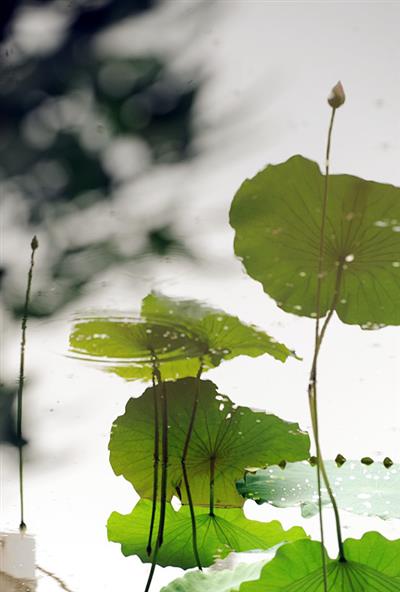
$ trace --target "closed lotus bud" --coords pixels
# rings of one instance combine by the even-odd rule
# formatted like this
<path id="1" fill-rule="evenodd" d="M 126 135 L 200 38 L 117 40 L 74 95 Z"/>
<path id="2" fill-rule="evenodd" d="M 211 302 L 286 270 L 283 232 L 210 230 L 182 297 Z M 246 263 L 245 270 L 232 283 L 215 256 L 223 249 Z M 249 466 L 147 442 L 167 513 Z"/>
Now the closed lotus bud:
<path id="1" fill-rule="evenodd" d="M 331 107 L 335 109 L 340 107 L 345 101 L 345 95 L 343 86 L 341 82 L 339 81 L 332 89 L 330 94 L 328 98 L 328 102 Z"/>

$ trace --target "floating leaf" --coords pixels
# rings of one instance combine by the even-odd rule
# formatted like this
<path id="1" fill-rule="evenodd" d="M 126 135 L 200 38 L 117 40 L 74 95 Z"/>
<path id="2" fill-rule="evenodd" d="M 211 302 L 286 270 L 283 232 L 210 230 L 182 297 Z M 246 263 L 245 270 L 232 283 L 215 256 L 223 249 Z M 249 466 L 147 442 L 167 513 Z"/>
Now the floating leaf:
<path id="1" fill-rule="evenodd" d="M 262 568 L 269 559 L 264 560 L 252 563 L 239 563 L 230 569 L 218 568 L 208 570 L 208 572 L 196 571 L 187 572 L 184 576 L 173 581 L 167 586 L 162 588 L 160 592 L 208 592 L 212 591 L 225 592 L 233 592 L 237 591 L 243 582 L 258 579 Z"/>
<path id="2" fill-rule="evenodd" d="M 377 463 L 366 465 L 358 461 L 349 460 L 339 467 L 332 461 L 324 461 L 327 471 L 339 508 L 358 514 L 372 516 L 377 516 L 384 519 L 393 518 L 400 518 L 400 471 L 397 464 L 388 469 L 381 463 Z M 317 469 L 306 461 L 297 463 L 288 463 L 284 470 L 276 466 L 246 474 L 244 479 L 237 482 L 238 491 L 246 498 L 253 499 L 258 503 L 269 503 L 278 507 L 288 507 L 301 505 L 303 517 L 313 516 L 318 513 Z M 327 492 L 322 490 L 322 504 L 327 505 L 331 504 Z"/>
<path id="3" fill-rule="evenodd" d="M 293 352 L 257 328 L 244 324 L 237 318 L 207 307 L 195 301 L 175 300 L 153 292 L 143 300 L 141 317 L 135 318 L 119 314 L 108 317 L 92 316 L 79 318 L 75 323 L 70 338 L 70 350 L 73 355 L 88 361 L 97 361 L 107 370 L 117 374 L 126 380 L 151 380 L 155 361 L 159 366 L 164 379 L 172 379 L 196 375 L 199 369 L 201 358 L 203 370 L 218 366 L 223 359 L 231 359 L 239 355 L 248 355 L 254 357 L 267 353 L 284 362 L 288 356 L 296 356 Z"/>
<path id="4" fill-rule="evenodd" d="M 212 382 L 187 378 L 172 382 L 165 382 L 168 409 L 169 439 L 168 464 L 168 498 L 178 494 L 186 502 L 186 493 L 182 483 L 181 457 L 198 384 L 200 390 L 196 419 L 186 462 L 194 504 L 208 504 L 210 497 L 210 468 L 213 461 L 215 469 L 215 506 L 243 506 L 244 500 L 235 490 L 235 481 L 247 466 L 263 466 L 284 460 L 302 460 L 309 456 L 309 436 L 300 430 L 298 424 L 286 422 L 275 416 L 234 405 L 229 398 L 218 393 L 217 388 Z M 121 474 L 132 483 L 141 497 L 151 499 L 153 492 L 152 470 L 153 466 L 154 434 L 153 388 L 148 388 L 141 397 L 128 401 L 125 413 L 114 422 L 109 446 L 111 464 L 117 476 Z"/>
<path id="5" fill-rule="evenodd" d="M 237 318 L 217 309 L 210 308 L 199 302 L 190 300 L 175 300 L 158 293 L 153 292 L 142 301 L 142 316 L 148 321 L 158 321 L 172 318 L 181 326 L 185 327 L 190 333 L 199 335 L 205 347 L 204 354 L 204 364 L 211 367 L 218 365 L 223 359 L 228 360 L 240 355 L 246 355 L 256 357 L 266 353 L 283 362 L 295 353 L 256 327 L 244 324 Z"/>
<path id="6" fill-rule="evenodd" d="M 304 530 L 296 526 L 285 532 L 278 520 L 267 523 L 247 519 L 240 508 L 218 509 L 214 516 L 210 516 L 207 508 L 195 507 L 199 553 L 202 565 L 206 567 L 212 564 L 216 557 L 224 558 L 232 551 L 240 552 L 256 549 L 267 549 L 281 542 L 297 540 L 306 536 Z M 166 509 L 166 518 L 163 544 L 158 552 L 157 563 L 162 566 L 174 566 L 186 569 L 196 565 L 191 542 L 192 533 L 189 508 L 183 505 L 177 513 L 168 502 Z M 108 539 L 121 544 L 121 550 L 124 555 L 138 555 L 143 562 L 151 561 L 146 552 L 149 522 L 153 504 L 148 500 L 140 500 L 130 515 L 123 515 L 113 511 L 108 521 Z"/>
<path id="7" fill-rule="evenodd" d="M 190 333 L 171 318 L 169 322 L 147 322 L 139 318 L 114 316 L 109 318 L 95 317 L 84 317 L 75 322 L 70 338 L 70 349 L 72 353 L 84 360 L 98 362 L 107 370 L 118 374 L 128 380 L 140 379 L 145 380 L 151 380 L 155 361 L 160 365 L 163 377 L 165 379 L 196 374 L 200 364 L 199 360 L 204 349 L 199 341 L 199 337 Z"/>
<path id="8" fill-rule="evenodd" d="M 315 317 L 322 201 L 324 180 L 317 164 L 300 156 L 294 156 L 284 163 L 267 167 L 253 178 L 244 182 L 234 197 L 229 219 L 235 231 L 235 252 L 242 260 L 248 274 L 262 283 L 265 292 L 271 296 L 283 310 L 300 315 Z M 390 185 L 372 182 L 348 175 L 330 175 L 323 255 L 321 299 L 321 316 L 331 308 L 336 286 L 340 289 L 334 307 L 341 321 L 373 329 L 385 325 L 400 325 L 400 189 Z"/>
<path id="9" fill-rule="evenodd" d="M 344 551 L 347 562 L 327 558 L 327 575 L 329 592 L 398 592 L 400 588 L 400 539 L 395 541 L 389 541 L 377 532 L 368 532 L 359 540 L 349 539 L 344 542 Z M 240 588 L 240 592 L 323 592 L 324 588 L 321 561 L 321 543 L 308 540 L 300 540 L 279 548 L 274 559 L 263 568 L 260 579 L 256 581 L 243 583 Z"/>

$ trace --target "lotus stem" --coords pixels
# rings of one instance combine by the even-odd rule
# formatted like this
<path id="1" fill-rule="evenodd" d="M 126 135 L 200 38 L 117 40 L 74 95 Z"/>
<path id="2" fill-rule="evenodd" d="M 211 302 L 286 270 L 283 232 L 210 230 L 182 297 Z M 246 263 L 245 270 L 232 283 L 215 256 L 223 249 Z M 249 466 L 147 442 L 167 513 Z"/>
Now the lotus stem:
<path id="1" fill-rule="evenodd" d="M 23 470 L 23 452 L 22 427 L 23 397 L 24 377 L 25 357 L 26 333 L 29 305 L 32 282 L 35 252 L 39 245 L 35 235 L 31 242 L 31 250 L 30 265 L 28 274 L 21 328 L 20 363 L 17 399 L 17 436 L 19 463 L 19 486 L 20 508 L 20 519 L 19 530 L 23 533 L 26 529 L 26 524 L 24 520 L 24 493 Z"/>
<path id="2" fill-rule="evenodd" d="M 183 475 L 190 513 L 192 530 L 192 540 L 193 550 L 197 566 L 202 571 L 202 567 L 199 554 L 197 542 L 197 531 L 195 514 L 186 464 L 187 455 L 195 421 L 199 398 L 200 390 L 200 380 L 203 367 L 202 361 L 200 361 L 200 366 L 196 376 L 195 390 L 191 416 L 188 429 L 185 440 L 181 461 Z"/>

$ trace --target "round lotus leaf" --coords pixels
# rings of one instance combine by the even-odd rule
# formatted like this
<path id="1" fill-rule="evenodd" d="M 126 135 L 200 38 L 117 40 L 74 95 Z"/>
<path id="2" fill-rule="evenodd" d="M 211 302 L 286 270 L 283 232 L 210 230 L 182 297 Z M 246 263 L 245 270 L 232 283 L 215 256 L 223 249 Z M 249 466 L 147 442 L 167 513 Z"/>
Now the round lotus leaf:
<path id="1" fill-rule="evenodd" d="M 248 274 L 261 283 L 266 293 L 272 297 L 284 311 L 315 318 L 322 204 L 324 191 L 324 178 L 317 164 L 301 156 L 294 156 L 284 163 L 268 166 L 254 177 L 245 181 L 235 195 L 230 212 L 230 222 L 235 231 L 235 253 L 241 259 Z M 333 307 L 342 321 L 372 329 L 387 325 L 400 325 L 400 189 L 391 185 L 367 181 L 351 175 L 330 175 L 322 258 L 320 313 L 322 317 Z"/>

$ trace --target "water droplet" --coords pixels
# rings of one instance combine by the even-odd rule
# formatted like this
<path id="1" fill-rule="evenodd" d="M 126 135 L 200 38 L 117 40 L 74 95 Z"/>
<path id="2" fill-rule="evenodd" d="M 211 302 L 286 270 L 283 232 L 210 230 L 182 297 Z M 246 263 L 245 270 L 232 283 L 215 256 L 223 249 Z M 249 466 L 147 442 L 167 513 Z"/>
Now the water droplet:
<path id="1" fill-rule="evenodd" d="M 306 272 L 302 271 L 300 273 L 299 271 L 299 276 L 302 277 L 306 277 L 307 273 L 306 275 Z"/>
<path id="2" fill-rule="evenodd" d="M 374 223 L 375 226 L 383 228 L 388 226 L 388 222 L 387 221 L 379 220 Z"/>
<path id="3" fill-rule="evenodd" d="M 354 254 L 349 254 L 345 257 L 345 261 L 348 262 L 353 262 L 354 260 Z"/>
<path id="4" fill-rule="evenodd" d="M 393 263 L 392 261 L 392 266 L 397 268 L 400 267 L 400 262 L 398 261 L 394 261 Z"/>
<path id="5" fill-rule="evenodd" d="M 394 226 L 393 226 L 392 230 L 395 232 L 400 232 L 400 226 L 396 226 L 398 225 Z"/>

